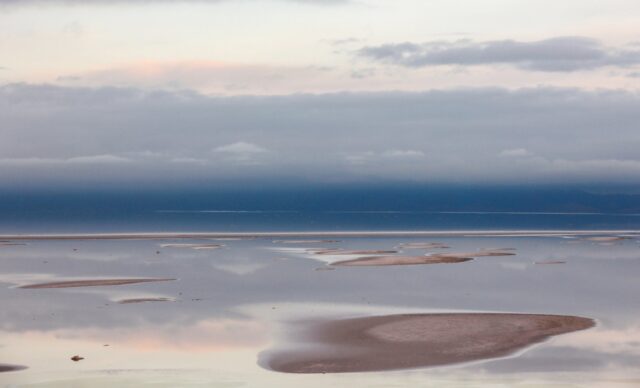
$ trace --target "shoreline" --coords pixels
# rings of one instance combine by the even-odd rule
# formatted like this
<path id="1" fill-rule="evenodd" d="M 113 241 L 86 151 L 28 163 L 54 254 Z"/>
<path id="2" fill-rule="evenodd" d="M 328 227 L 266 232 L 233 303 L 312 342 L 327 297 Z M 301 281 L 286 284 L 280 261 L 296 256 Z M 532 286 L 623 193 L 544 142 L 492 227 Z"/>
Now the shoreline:
<path id="1" fill-rule="evenodd" d="M 275 238 L 316 237 L 320 238 L 329 237 L 452 237 L 560 237 L 565 236 L 570 237 L 579 236 L 637 234 L 640 238 L 640 230 L 623 229 L 619 230 L 595 230 L 445 230 L 423 231 L 403 231 L 399 230 L 379 231 L 293 231 L 271 232 L 142 232 L 120 233 L 49 233 L 0 234 L 0 240 L 22 241 L 29 240 L 109 240 L 132 239 L 198 239 L 221 238 L 238 238 L 242 239 L 261 238 Z"/>

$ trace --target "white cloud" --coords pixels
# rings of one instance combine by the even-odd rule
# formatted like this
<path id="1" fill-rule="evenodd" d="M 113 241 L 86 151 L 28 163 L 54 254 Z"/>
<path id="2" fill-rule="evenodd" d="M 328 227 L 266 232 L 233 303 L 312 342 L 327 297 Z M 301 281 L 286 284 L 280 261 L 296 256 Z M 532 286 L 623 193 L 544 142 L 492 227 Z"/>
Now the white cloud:
<path id="1" fill-rule="evenodd" d="M 180 163 L 203 164 L 207 163 L 207 160 L 205 159 L 194 158 L 188 157 L 176 157 L 169 160 L 173 163 Z"/>
<path id="2" fill-rule="evenodd" d="M 421 158 L 426 155 L 421 151 L 413 150 L 404 150 L 394 149 L 392 150 L 384 151 L 382 154 L 383 157 L 395 159 L 410 159 Z"/>
<path id="3" fill-rule="evenodd" d="M 77 157 L 73 157 L 65 160 L 66 164 L 67 163 L 88 164 L 121 163 L 131 162 L 133 160 L 118 156 L 117 155 L 103 154 L 104 155 L 81 156 Z"/>
<path id="4" fill-rule="evenodd" d="M 513 148 L 515 149 L 510 149 L 504 150 L 500 152 L 499 156 L 512 157 L 522 157 L 533 156 L 534 154 L 526 149 L 522 148 Z"/>
<path id="5" fill-rule="evenodd" d="M 238 142 L 215 148 L 214 152 L 228 153 L 233 154 L 258 154 L 268 152 L 266 149 L 255 144 L 241 141 Z"/>

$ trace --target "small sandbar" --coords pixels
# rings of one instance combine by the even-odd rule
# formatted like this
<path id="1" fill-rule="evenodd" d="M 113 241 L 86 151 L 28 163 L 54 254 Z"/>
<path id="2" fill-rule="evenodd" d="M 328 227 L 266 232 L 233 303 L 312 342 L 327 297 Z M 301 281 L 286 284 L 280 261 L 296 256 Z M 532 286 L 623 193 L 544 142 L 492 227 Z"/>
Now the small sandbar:
<path id="1" fill-rule="evenodd" d="M 445 244 L 441 243 L 427 242 L 419 242 L 417 243 L 403 243 L 398 245 L 399 248 L 404 249 L 446 249 L 451 248 Z"/>
<path id="2" fill-rule="evenodd" d="M 403 265 L 445 264 L 460 263 L 470 261 L 477 257 L 506 256 L 511 256 L 516 254 L 507 248 L 498 250 L 482 250 L 474 252 L 462 253 L 440 253 L 421 256 L 382 255 L 362 257 L 356 259 L 333 262 L 331 265 L 338 266 L 380 266 Z"/>
<path id="3" fill-rule="evenodd" d="M 161 244 L 160 247 L 165 248 L 188 248 L 198 250 L 205 250 L 218 249 L 224 247 L 224 244 L 201 244 L 181 243 L 170 243 L 166 244 Z"/>
<path id="4" fill-rule="evenodd" d="M 151 302 L 173 302 L 174 300 L 170 298 L 158 297 L 156 298 L 133 298 L 120 300 L 116 303 L 121 304 L 133 304 Z"/>
<path id="5" fill-rule="evenodd" d="M 130 278 L 128 279 L 98 279 L 76 280 L 52 282 L 33 284 L 20 286 L 17 288 L 28 289 L 41 289 L 64 288 L 84 287 L 105 286 L 112 286 L 154 282 L 172 281 L 177 279 L 169 278 Z"/>
<path id="6" fill-rule="evenodd" d="M 595 325 L 592 319 L 573 316 L 526 314 L 460 313 L 392 315 L 328 321 L 310 324 L 303 333 L 301 346 L 295 348 L 277 349 L 263 353 L 260 358 L 260 364 L 271 370 L 288 373 L 335 373 L 380 371 L 432 367 L 507 356 L 530 345 L 541 342 L 552 336 L 588 329 Z"/>
<path id="7" fill-rule="evenodd" d="M 587 237 L 582 240 L 584 240 L 593 242 L 606 243 L 617 242 L 622 241 L 628 239 L 627 237 L 615 236 L 598 236 L 596 237 Z"/>
<path id="8" fill-rule="evenodd" d="M 330 263 L 334 266 L 382 266 L 405 265 L 443 264 L 460 263 L 473 260 L 471 257 L 449 257 L 436 255 L 430 256 L 397 256 L 391 255 L 389 256 L 371 256 L 359 258 L 351 260 L 347 260 Z"/>
<path id="9" fill-rule="evenodd" d="M 339 240 L 275 240 L 271 241 L 274 243 L 289 244 L 313 244 L 317 243 L 321 244 L 328 243 L 337 243 L 342 242 Z"/>
<path id="10" fill-rule="evenodd" d="M 399 251 L 393 250 L 354 250 L 332 249 L 322 249 L 320 250 L 310 250 L 311 253 L 318 255 L 381 255 L 394 254 Z"/>
<path id="11" fill-rule="evenodd" d="M 566 261 L 556 260 L 545 260 L 541 261 L 537 261 L 533 263 L 536 265 L 559 265 L 566 264 Z"/>
<path id="12" fill-rule="evenodd" d="M 0 373 L 5 372 L 10 372 L 23 370 L 28 368 L 26 366 L 14 365 L 4 364 L 0 364 Z"/>

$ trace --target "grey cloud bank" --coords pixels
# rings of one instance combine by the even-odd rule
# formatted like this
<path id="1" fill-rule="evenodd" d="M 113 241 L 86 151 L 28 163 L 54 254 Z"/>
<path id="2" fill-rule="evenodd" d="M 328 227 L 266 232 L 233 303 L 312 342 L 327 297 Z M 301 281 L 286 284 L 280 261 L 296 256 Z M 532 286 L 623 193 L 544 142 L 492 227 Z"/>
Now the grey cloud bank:
<path id="1" fill-rule="evenodd" d="M 582 70 L 590 70 L 610 66 L 626 67 L 640 64 L 640 51 L 636 45 L 623 48 L 607 47 L 597 40 L 583 37 L 557 37 L 550 39 L 527 42 L 509 40 L 478 42 L 470 40 L 444 41 L 436 41 L 421 43 L 399 43 L 365 47 L 356 52 L 360 57 L 406 67 L 419 67 L 443 65 L 459 65 L 463 66 L 505 64 L 528 70 L 552 72 L 566 72 Z"/>
<path id="2" fill-rule="evenodd" d="M 114 184 L 241 180 L 303 179 L 319 182 L 341 181 L 346 182 L 397 180 L 421 182 L 493 182 L 509 184 L 575 182 L 640 184 L 640 132 L 636 129 L 640 118 L 640 95 L 631 92 L 604 90 L 593 92 L 574 89 L 535 88 L 511 91 L 503 89 L 467 89 L 410 93 L 346 93 L 314 95 L 210 97 L 190 91 L 176 92 L 113 88 L 70 88 L 46 85 L 11 84 L 0 87 L 0 116 L 3 122 L 0 147 L 0 169 L 4 186 L 94 182 Z"/>

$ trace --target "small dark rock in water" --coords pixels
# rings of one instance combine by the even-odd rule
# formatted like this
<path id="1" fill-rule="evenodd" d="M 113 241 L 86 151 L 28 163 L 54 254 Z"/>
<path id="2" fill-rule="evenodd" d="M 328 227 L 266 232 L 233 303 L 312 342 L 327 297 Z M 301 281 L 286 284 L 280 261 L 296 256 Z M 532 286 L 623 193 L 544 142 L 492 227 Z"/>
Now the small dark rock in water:
<path id="1" fill-rule="evenodd" d="M 72 361 L 76 362 L 80 361 L 84 359 L 85 358 L 78 355 L 74 355 L 71 359 Z"/>

